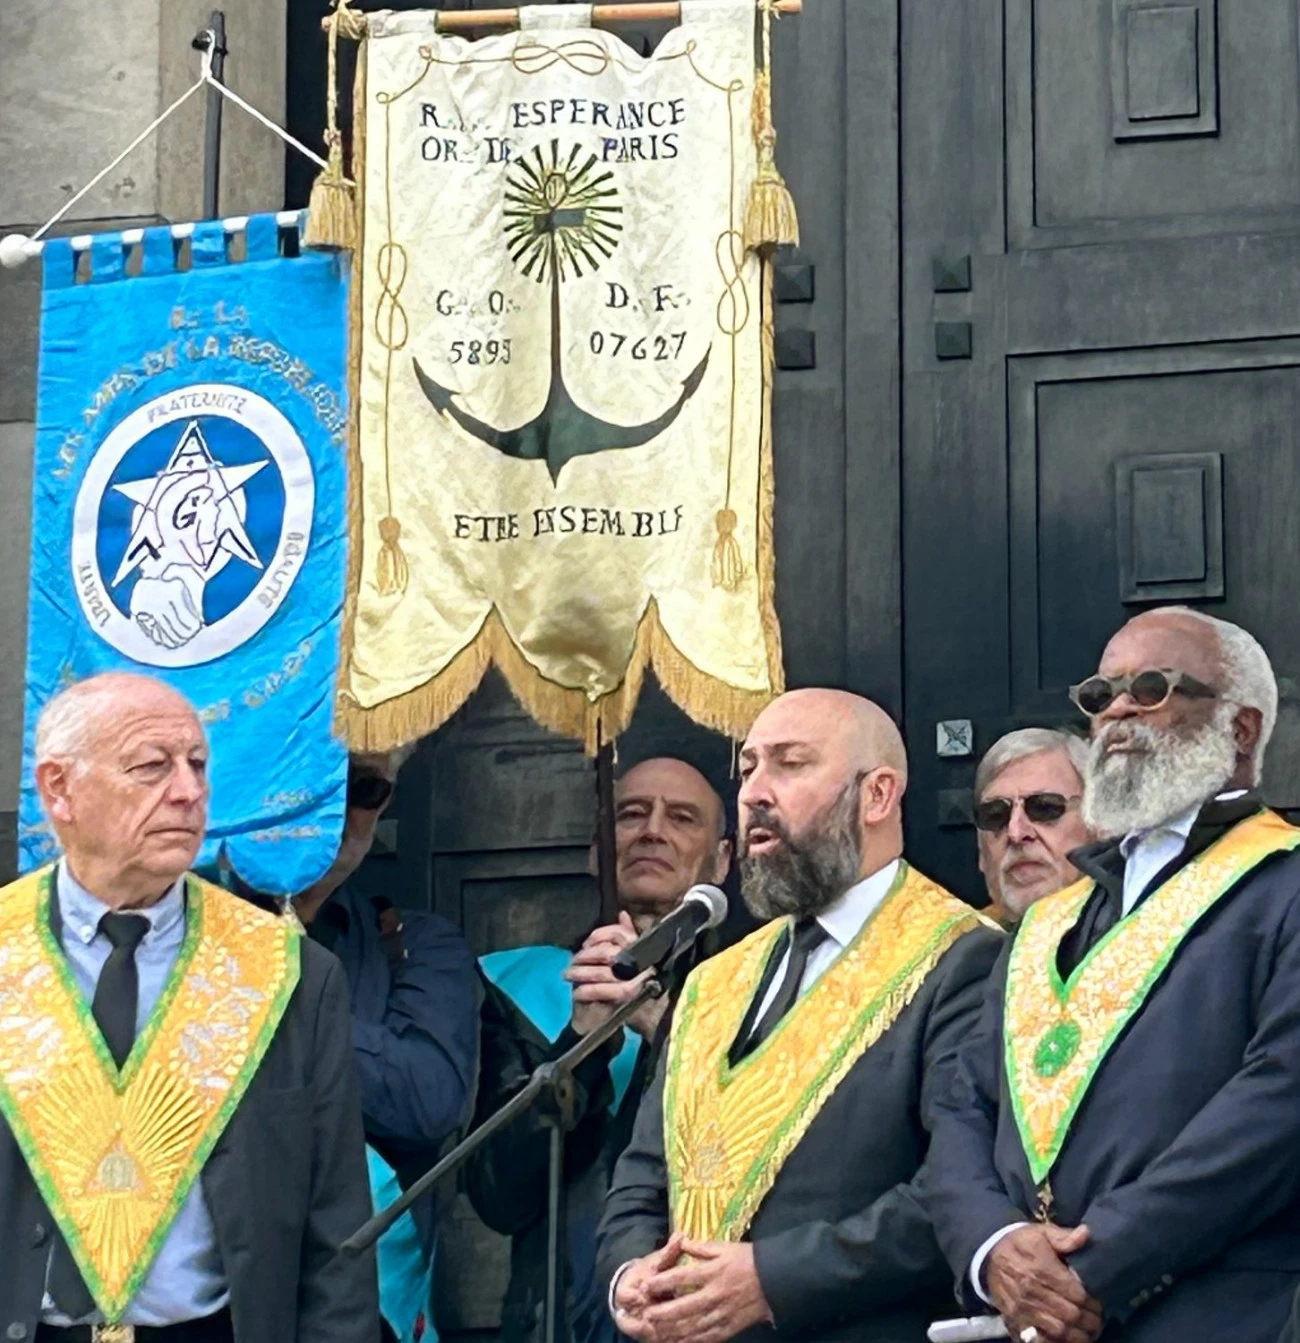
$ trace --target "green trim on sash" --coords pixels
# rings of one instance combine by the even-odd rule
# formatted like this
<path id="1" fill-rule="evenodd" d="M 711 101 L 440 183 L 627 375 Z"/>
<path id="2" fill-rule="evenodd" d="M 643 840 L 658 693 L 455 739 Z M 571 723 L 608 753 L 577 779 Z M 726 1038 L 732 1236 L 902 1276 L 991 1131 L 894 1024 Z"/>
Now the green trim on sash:
<path id="1" fill-rule="evenodd" d="M 301 938 L 287 922 L 282 935 L 286 938 L 284 977 L 250 1050 L 217 1112 L 205 1121 L 203 1133 L 185 1165 L 156 1225 L 134 1262 L 123 1288 L 112 1297 L 85 1244 L 79 1229 L 54 1184 L 41 1149 L 5 1076 L 0 1071 L 0 1110 L 12 1132 L 40 1194 L 59 1227 L 88 1288 L 109 1323 L 119 1320 L 147 1277 L 201 1171 L 267 1053 L 301 976 Z M 36 901 L 37 937 L 52 966 L 71 1012 L 115 1093 L 121 1097 L 137 1076 L 185 981 L 203 937 L 205 902 L 202 881 L 186 874 L 186 931 L 182 946 L 158 1000 L 120 1073 L 110 1054 L 86 998 L 49 923 L 55 867 L 34 875 L 40 882 Z M 233 901 L 239 898 L 220 890 L 220 895 Z"/>
<path id="2" fill-rule="evenodd" d="M 1300 832 L 1269 811 L 1246 818 L 1194 858 L 1097 941 L 1066 980 L 1060 976 L 1057 955 L 1062 938 L 1075 927 L 1096 885 L 1087 879 L 1030 906 L 1010 950 L 1004 1006 L 1003 1053 L 1013 1114 L 1033 1180 L 1041 1186 L 1059 1157 L 1078 1112 L 1117 1039 L 1141 1011 L 1154 988 L 1200 921 L 1270 855 L 1300 847 Z M 1123 939 L 1127 955 L 1118 965 L 1104 971 L 1109 990 L 1127 995 L 1125 1005 L 1117 1011 L 1097 1012 L 1092 1020 L 1078 1010 L 1085 980 Z M 1194 883 L 1204 879 L 1212 882 L 1204 891 L 1196 891 Z M 1030 1054 L 1024 1036 L 1031 1036 L 1036 1048 Z M 1216 872 L 1214 867 L 1228 858 L 1227 870 Z M 1123 982 L 1126 969 L 1132 982 Z"/>

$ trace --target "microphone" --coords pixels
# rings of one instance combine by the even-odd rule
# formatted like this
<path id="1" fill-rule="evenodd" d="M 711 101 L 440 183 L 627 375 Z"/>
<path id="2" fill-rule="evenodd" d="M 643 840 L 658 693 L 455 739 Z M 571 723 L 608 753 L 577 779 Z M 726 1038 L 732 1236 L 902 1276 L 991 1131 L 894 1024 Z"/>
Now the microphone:
<path id="1" fill-rule="evenodd" d="M 711 885 L 696 885 L 687 892 L 678 908 L 624 949 L 612 962 L 613 976 L 622 981 L 630 981 L 647 970 L 664 969 L 695 942 L 702 933 L 721 924 L 727 914 L 727 898 L 721 890 Z"/>

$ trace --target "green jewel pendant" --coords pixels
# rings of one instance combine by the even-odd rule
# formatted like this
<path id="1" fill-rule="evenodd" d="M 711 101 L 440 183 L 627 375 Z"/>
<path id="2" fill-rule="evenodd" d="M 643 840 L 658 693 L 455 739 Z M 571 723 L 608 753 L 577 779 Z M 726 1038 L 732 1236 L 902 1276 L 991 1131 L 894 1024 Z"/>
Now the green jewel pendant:
<path id="1" fill-rule="evenodd" d="M 1033 1064 L 1034 1071 L 1042 1078 L 1049 1079 L 1055 1076 L 1067 1066 L 1077 1053 L 1082 1037 L 1081 1028 L 1073 1021 L 1066 1019 L 1051 1027 L 1043 1036 L 1034 1055 Z"/>

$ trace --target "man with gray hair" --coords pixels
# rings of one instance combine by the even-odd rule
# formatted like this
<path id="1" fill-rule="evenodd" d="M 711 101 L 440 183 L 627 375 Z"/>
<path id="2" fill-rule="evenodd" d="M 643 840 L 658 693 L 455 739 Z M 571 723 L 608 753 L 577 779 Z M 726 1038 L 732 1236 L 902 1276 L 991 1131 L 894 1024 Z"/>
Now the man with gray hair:
<path id="1" fill-rule="evenodd" d="M 1093 725 L 1085 776 L 1084 819 L 1104 840 L 1072 855 L 1085 880 L 1032 904 L 991 978 L 984 1023 L 970 1038 L 936 1124 L 926 1202 L 968 1308 L 996 1310 L 1024 1343 L 1122 1343 L 1184 1343 L 1190 1339 L 1276 1343 L 1300 1274 L 1300 834 L 1254 794 L 1277 713 L 1278 689 L 1267 656 L 1246 630 L 1182 607 L 1138 615 L 1110 639 L 1097 672 L 1071 694 Z"/>
<path id="2" fill-rule="evenodd" d="M 1031 903 L 1079 879 L 1068 855 L 1092 838 L 1081 813 L 1083 778 L 1088 756 L 1087 744 L 1071 733 L 1043 728 L 1025 728 L 1007 734 L 989 748 L 976 772 L 974 817 L 978 834 L 979 864 L 991 902 L 985 913 L 1009 926 L 1019 921 Z"/>
<path id="3" fill-rule="evenodd" d="M 131 1343 L 137 1333 L 155 1343 L 371 1343 L 378 1336 L 374 1257 L 340 1258 L 338 1247 L 370 1210 L 360 1108 L 349 1054 L 347 986 L 337 962 L 302 937 L 296 926 L 190 874 L 205 833 L 208 747 L 195 711 L 180 693 L 149 677 L 114 672 L 77 683 L 47 704 L 36 729 L 35 782 L 64 857 L 0 891 L 0 1318 L 5 1338 L 40 1343 Z"/>

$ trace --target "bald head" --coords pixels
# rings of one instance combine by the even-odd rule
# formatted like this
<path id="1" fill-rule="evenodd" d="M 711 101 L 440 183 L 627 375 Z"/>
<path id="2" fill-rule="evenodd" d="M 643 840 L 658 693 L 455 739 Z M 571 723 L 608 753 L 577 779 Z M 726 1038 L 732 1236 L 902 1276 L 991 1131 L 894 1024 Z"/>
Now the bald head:
<path id="1" fill-rule="evenodd" d="M 191 716 L 197 726 L 197 716 L 186 698 L 164 682 L 148 676 L 126 672 L 112 672 L 94 676 L 73 684 L 49 700 L 38 718 L 35 743 L 36 763 L 56 759 L 78 761 L 91 751 L 107 726 L 127 716 L 160 712 Z"/>
<path id="2" fill-rule="evenodd" d="M 760 714 L 750 735 L 751 740 L 759 733 L 791 731 L 801 736 L 820 740 L 828 751 L 841 752 L 848 772 L 869 771 L 884 766 L 896 771 L 905 782 L 907 774 L 907 758 L 902 736 L 892 718 L 875 702 L 847 691 L 824 688 L 807 688 L 788 692 L 777 699 Z"/>
<path id="3" fill-rule="evenodd" d="M 204 836 L 208 791 L 206 738 L 195 711 L 185 697 L 159 680 L 131 673 L 111 673 L 81 681 L 53 698 L 41 714 L 36 732 L 36 783 L 73 875 L 89 892 L 114 909 L 145 906 L 159 899 L 193 862 Z"/>
<path id="4" fill-rule="evenodd" d="M 779 697 L 758 716 L 741 751 L 740 834 L 747 899 L 760 917 L 781 913 L 812 916 L 840 897 L 851 885 L 900 856 L 902 845 L 901 803 L 907 780 L 906 752 L 897 726 L 877 704 L 845 691 L 806 688 Z"/>

